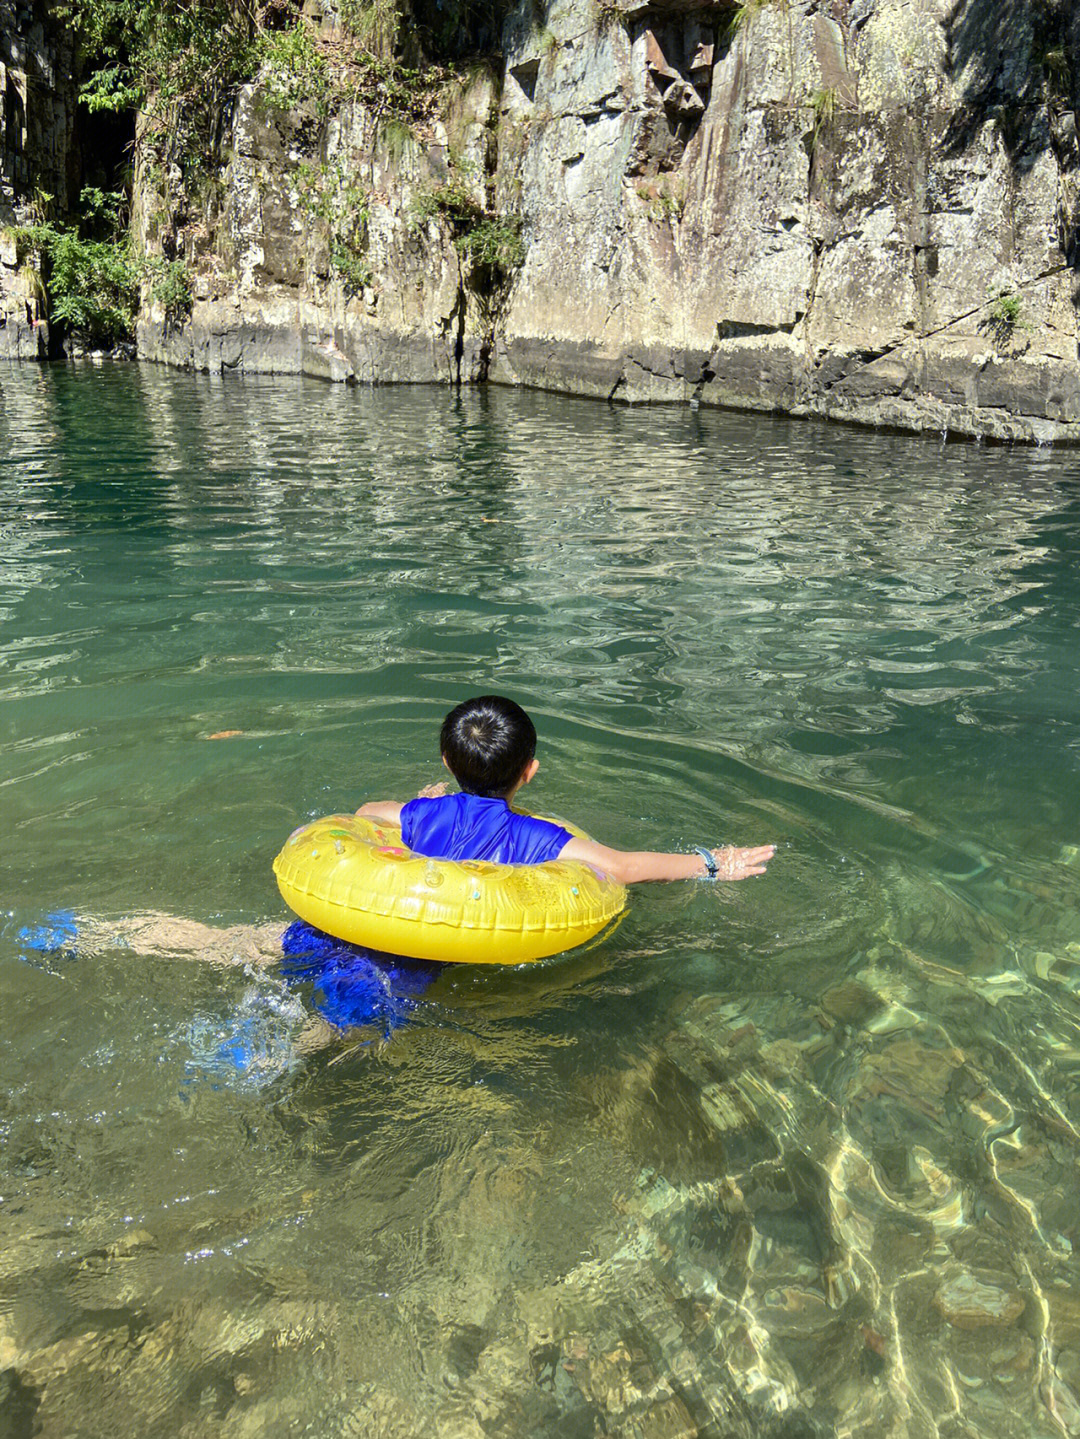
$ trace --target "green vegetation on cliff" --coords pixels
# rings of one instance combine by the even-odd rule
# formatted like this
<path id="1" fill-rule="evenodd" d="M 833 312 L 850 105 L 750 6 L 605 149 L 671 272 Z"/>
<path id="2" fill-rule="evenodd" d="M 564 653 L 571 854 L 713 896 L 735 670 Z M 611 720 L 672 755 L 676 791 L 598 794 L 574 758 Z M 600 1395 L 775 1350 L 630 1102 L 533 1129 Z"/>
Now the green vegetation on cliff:
<path id="1" fill-rule="evenodd" d="M 176 102 L 197 107 L 213 106 L 232 88 L 252 78 L 265 60 L 284 79 L 291 104 L 323 94 L 330 88 L 328 58 L 296 0 L 189 0 L 181 6 L 166 0 L 63 0 L 58 12 L 71 29 L 81 49 L 85 76 L 80 96 L 90 109 L 140 109 L 156 117 Z M 426 64 L 449 62 L 496 49 L 507 0 L 338 0 L 340 26 L 332 46 L 335 61 L 354 61 L 362 71 L 374 60 L 383 62 L 382 83 L 393 83 L 393 60 L 414 69 Z"/>
<path id="2" fill-rule="evenodd" d="M 455 246 L 468 260 L 476 278 L 476 272 L 485 272 L 487 281 L 500 282 L 523 262 L 524 245 L 519 217 L 489 212 L 474 194 L 475 178 L 472 166 L 458 158 L 452 158 L 450 179 L 442 185 L 423 192 L 416 198 L 413 208 L 417 221 L 440 215 L 448 222 L 453 233 Z"/>
<path id="3" fill-rule="evenodd" d="M 149 109 L 156 114 L 173 101 L 210 100 L 251 75 L 254 61 L 253 46 L 257 23 L 250 10 L 235 0 L 190 0 L 181 6 L 164 0 L 65 0 L 60 12 L 72 29 L 83 53 L 86 78 L 80 96 L 91 109 Z"/>
<path id="4" fill-rule="evenodd" d="M 158 257 L 150 263 L 169 276 L 168 293 L 190 301 L 190 288 L 169 269 L 214 249 L 225 185 L 229 101 L 241 85 L 259 80 L 259 102 L 307 127 L 302 150 L 312 157 L 297 169 L 301 207 L 326 223 L 333 272 L 353 295 L 372 281 L 367 255 L 367 196 L 357 178 L 330 172 L 322 161 L 326 121 L 348 102 L 367 108 L 380 132 L 398 143 L 429 126 L 464 57 L 495 48 L 508 0 L 337 0 L 320 18 L 298 0 L 127 0 L 61 0 L 60 13 L 77 41 L 81 100 L 91 112 L 114 111 L 138 120 L 136 162 L 140 175 L 141 236 Z M 110 261 L 117 298 L 114 306 L 101 306 L 97 327 L 119 335 L 131 320 L 133 287 L 123 278 L 132 261 L 119 231 L 110 241 L 86 235 L 81 218 L 77 226 L 55 226 L 33 246 L 53 277 L 65 272 L 57 257 L 71 244 L 113 244 Z M 515 222 L 480 209 L 467 226 L 451 215 L 458 246 L 474 267 L 504 274 L 519 262 L 521 241 Z M 81 250 L 84 277 L 105 269 L 105 255 Z M 50 279 L 54 316 L 67 305 Z"/>
<path id="5" fill-rule="evenodd" d="M 9 229 L 20 263 L 40 275 L 39 296 L 51 325 L 86 347 L 108 347 L 131 337 L 142 283 L 146 281 L 148 297 L 160 303 L 171 320 L 178 320 L 191 305 L 191 283 L 187 267 L 182 260 L 144 259 L 134 253 L 127 230 L 126 201 L 125 196 L 85 186 L 80 196 L 80 220 L 75 226 L 49 216 L 52 197 L 39 193 L 32 222 Z"/>
<path id="6" fill-rule="evenodd" d="M 372 270 L 367 257 L 368 227 L 370 196 L 366 188 L 346 174 L 340 165 L 314 165 L 300 161 L 292 172 L 301 211 L 324 222 L 329 237 L 331 266 L 349 296 L 357 295 L 372 282 Z"/>

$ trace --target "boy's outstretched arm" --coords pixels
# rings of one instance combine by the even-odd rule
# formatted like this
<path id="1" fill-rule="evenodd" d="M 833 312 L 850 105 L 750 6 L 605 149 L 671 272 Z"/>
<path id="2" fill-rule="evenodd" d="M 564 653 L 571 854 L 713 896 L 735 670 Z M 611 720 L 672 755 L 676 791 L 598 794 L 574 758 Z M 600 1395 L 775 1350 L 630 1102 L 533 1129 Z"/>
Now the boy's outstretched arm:
<path id="1" fill-rule="evenodd" d="M 388 801 L 372 801 L 364 804 L 355 812 L 357 816 L 396 825 L 400 823 L 400 816 L 403 806 L 402 802 Z"/>
<path id="2" fill-rule="evenodd" d="M 697 853 L 684 854 L 649 852 L 629 852 L 612 849 L 592 841 L 574 836 L 562 849 L 558 858 L 580 861 L 602 871 L 619 883 L 628 884 L 646 881 L 665 881 L 705 877 L 709 872 L 705 858 Z M 763 873 L 776 848 L 773 843 L 760 846 L 743 848 L 731 846 L 709 850 L 716 864 L 716 880 L 735 881 Z"/>

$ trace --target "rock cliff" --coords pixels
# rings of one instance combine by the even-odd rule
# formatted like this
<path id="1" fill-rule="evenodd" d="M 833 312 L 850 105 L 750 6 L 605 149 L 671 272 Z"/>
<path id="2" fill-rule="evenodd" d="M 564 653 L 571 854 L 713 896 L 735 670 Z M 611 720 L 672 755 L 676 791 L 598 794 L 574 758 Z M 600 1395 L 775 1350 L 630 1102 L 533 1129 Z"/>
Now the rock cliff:
<path id="1" fill-rule="evenodd" d="M 949 0 L 862 0 L 746 6 L 733 26 L 720 14 L 628 0 L 608 25 L 580 33 L 584 16 L 572 2 L 549 19 L 559 44 L 539 67 L 532 97 L 507 84 L 501 153 L 507 156 L 516 124 L 524 126 L 517 164 L 532 243 L 502 326 L 492 377 L 636 399 L 678 398 L 990 436 L 1063 437 L 1080 421 L 1080 371 L 1077 364 L 1076 76 L 1080 57 L 1080 12 L 1051 36 L 1044 7 Z M 511 77 L 526 42 L 510 46 Z"/>
<path id="2" fill-rule="evenodd" d="M 141 245 L 182 256 L 195 271 L 195 302 L 186 316 L 146 302 L 137 334 L 142 356 L 211 370 L 298 371 L 358 382 L 491 380 L 623 400 L 728 405 L 991 438 L 1080 441 L 1080 145 L 1080 9 L 1059 0 L 746 0 L 551 0 L 546 12 L 523 0 L 505 21 L 501 61 L 433 89 L 417 113 L 401 113 L 385 83 L 342 85 L 328 100 L 290 92 L 268 66 L 226 113 L 214 194 L 177 215 L 160 149 L 145 137 L 138 151 L 135 216 Z M 348 74 L 351 50 L 329 0 L 308 0 L 305 8 L 330 73 Z"/>
<path id="3" fill-rule="evenodd" d="M 76 103 L 71 46 L 49 25 L 45 5 L 13 0 L 0 0 L 0 92 L 3 102 L 0 118 L 0 251 L 0 358 L 46 358 L 48 351 L 48 330 L 38 278 L 32 267 L 23 264 L 9 227 L 28 219 L 43 195 L 68 199 L 70 164 L 79 147 L 75 131 Z"/>

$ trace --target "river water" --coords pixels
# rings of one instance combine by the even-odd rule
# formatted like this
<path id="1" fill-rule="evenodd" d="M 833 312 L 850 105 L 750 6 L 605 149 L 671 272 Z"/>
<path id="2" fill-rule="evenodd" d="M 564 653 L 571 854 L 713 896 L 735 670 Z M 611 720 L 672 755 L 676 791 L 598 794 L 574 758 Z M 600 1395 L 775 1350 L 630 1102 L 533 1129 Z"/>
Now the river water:
<path id="1" fill-rule="evenodd" d="M 435 1436 L 439 1439 L 1044 1436 L 1080 1433 L 1080 684 L 1080 458 L 1064 452 L 991 449 L 714 412 L 631 410 L 524 393 L 405 389 L 364 392 L 293 380 L 220 382 L 141 367 L 24 368 L 0 375 L 2 929 L 0 933 L 0 1430 L 6 1436 Z M 510 693 L 536 717 L 541 768 L 528 800 L 623 848 L 776 841 L 778 856 L 761 880 L 639 888 L 624 923 L 598 947 L 518 970 L 448 966 L 397 1025 L 330 1025 L 316 993 L 257 952 L 287 923 L 269 865 L 296 824 L 438 779 L 437 724 L 453 702 L 485 690 Z"/>

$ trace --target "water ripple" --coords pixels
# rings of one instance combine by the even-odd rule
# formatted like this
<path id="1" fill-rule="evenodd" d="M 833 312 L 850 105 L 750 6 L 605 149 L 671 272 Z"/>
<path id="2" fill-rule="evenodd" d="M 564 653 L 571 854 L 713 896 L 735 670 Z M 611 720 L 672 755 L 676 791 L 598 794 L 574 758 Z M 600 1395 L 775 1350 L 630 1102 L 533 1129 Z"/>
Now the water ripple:
<path id="1" fill-rule="evenodd" d="M 85 1414 L 103 1414 L 112 1432 L 443 1434 L 564 1434 L 1021 1436 L 1080 1431 L 1080 1236 L 1073 1193 L 1080 1152 L 1080 963 L 1077 594 L 1080 468 L 1068 455 L 940 445 L 767 418 L 609 408 L 530 394 L 352 390 L 284 380 L 223 383 L 146 368 L 14 369 L 4 378 L 0 454 L 0 727 L 8 920 L 0 932 L 0 995 L 8 1021 L 0 1102 L 0 1350 L 14 1410 L 45 1432 L 76 1432 Z M 606 944 L 556 962 L 508 972 L 450 968 L 394 1034 L 338 1032 L 280 986 L 262 920 L 281 918 L 267 860 L 297 821 L 438 778 L 438 720 L 464 693 L 507 689 L 536 715 L 541 741 L 535 803 L 627 848 L 775 838 L 782 848 L 765 881 L 647 889 Z M 78 937 L 45 956 L 13 938 L 53 910 L 73 911 Z"/>

